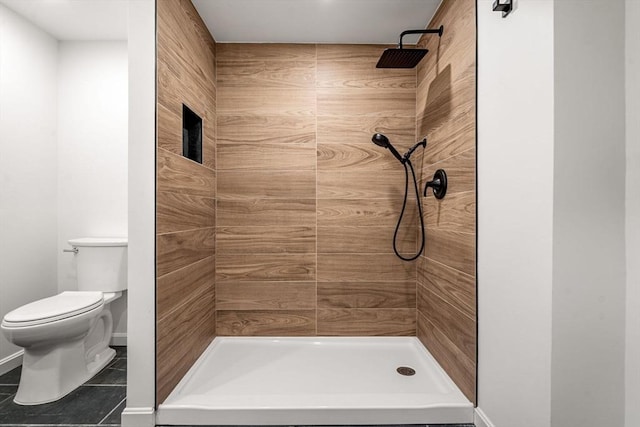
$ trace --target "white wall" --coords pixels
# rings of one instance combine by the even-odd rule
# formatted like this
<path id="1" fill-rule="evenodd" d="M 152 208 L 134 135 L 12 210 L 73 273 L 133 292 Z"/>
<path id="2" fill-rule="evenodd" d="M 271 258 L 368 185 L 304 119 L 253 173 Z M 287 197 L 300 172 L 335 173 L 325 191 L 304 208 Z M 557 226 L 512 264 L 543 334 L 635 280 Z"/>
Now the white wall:
<path id="1" fill-rule="evenodd" d="M 129 130 L 129 307 L 128 337 L 127 406 L 122 415 L 122 427 L 154 427 L 155 389 L 155 156 L 156 150 L 155 127 L 155 0 L 129 0 L 129 9 Z"/>
<path id="2" fill-rule="evenodd" d="M 550 416 L 551 308 L 552 261 L 550 255 L 552 243 L 553 161 L 553 0 L 520 1 L 518 9 L 506 19 L 492 10 L 492 0 L 479 0 L 478 5 L 478 295 L 479 330 L 478 405 L 497 426 L 540 427 L 549 425 Z"/>
<path id="3" fill-rule="evenodd" d="M 625 423 L 626 427 L 635 427 L 640 425 L 640 264 L 640 0 L 626 0 L 626 151 L 626 251 L 627 278 L 626 325 L 626 418 Z"/>
<path id="4" fill-rule="evenodd" d="M 555 123 L 554 150 L 554 178 L 552 360 L 551 378 L 552 392 L 551 426 L 623 426 L 624 419 L 625 261 L 625 181 L 624 0 L 563 0 L 554 2 L 554 68 L 555 72 L 554 101 Z M 594 37 L 594 28 L 606 28 Z"/>
<path id="5" fill-rule="evenodd" d="M 57 242 L 56 212 L 57 176 L 56 127 L 57 93 L 57 41 L 0 4 L 0 318 L 10 311 L 31 301 L 57 294 L 56 258 Z M 20 348 L 10 345 L 0 333 L 0 361 L 17 352 Z"/>
<path id="6" fill-rule="evenodd" d="M 61 41 L 59 46 L 58 169 L 58 271 L 60 291 L 77 289 L 76 272 L 73 253 L 63 253 L 69 239 L 88 236 L 127 236 L 127 199 L 128 93 L 127 74 L 128 54 L 126 41 Z M 124 298 L 119 298 L 112 306 L 116 334 L 126 332 L 126 293 Z"/>

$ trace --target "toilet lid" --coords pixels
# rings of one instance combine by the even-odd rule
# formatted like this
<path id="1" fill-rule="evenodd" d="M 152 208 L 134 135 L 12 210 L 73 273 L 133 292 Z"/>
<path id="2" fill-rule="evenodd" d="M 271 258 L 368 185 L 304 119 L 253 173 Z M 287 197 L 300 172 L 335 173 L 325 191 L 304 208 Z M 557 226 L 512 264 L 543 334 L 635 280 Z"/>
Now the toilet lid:
<path id="1" fill-rule="evenodd" d="M 3 323 L 9 323 L 15 326 L 29 326 L 47 323 L 81 314 L 99 307 L 103 304 L 103 296 L 102 292 L 71 292 L 67 291 L 55 296 L 39 300 L 25 305 L 17 309 L 12 311 L 5 316 Z"/>

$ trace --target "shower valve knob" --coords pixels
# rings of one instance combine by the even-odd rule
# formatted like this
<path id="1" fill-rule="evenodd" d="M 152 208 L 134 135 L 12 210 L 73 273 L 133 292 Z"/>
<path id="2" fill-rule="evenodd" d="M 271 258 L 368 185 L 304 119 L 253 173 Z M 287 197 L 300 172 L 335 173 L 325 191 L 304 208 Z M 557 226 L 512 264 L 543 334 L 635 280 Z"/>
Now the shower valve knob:
<path id="1" fill-rule="evenodd" d="M 442 169 L 438 169 L 434 174 L 433 179 L 425 184 L 424 193 L 424 197 L 428 196 L 427 195 L 427 188 L 431 187 L 434 195 L 437 199 L 441 199 L 445 196 L 447 188 L 447 177 L 446 172 Z"/>

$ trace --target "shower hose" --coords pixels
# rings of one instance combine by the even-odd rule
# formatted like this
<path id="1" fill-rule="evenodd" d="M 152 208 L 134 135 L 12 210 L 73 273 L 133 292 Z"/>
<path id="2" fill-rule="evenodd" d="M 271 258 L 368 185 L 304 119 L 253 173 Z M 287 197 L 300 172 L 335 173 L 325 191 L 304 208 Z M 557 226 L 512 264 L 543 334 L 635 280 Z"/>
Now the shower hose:
<path id="1" fill-rule="evenodd" d="M 404 261 L 412 261 L 418 258 L 423 252 L 425 244 L 425 232 L 423 216 L 419 191 L 418 188 L 416 176 L 412 165 L 409 159 L 406 157 L 406 161 L 402 163 L 405 170 L 405 187 L 404 198 L 402 207 L 395 230 L 393 240 L 393 248 L 396 255 Z M 415 255 L 408 257 L 401 255 L 397 248 L 397 235 L 405 212 L 408 196 L 408 191 L 409 171 L 410 169 L 413 180 L 420 221 L 421 231 L 421 243 L 419 251 Z"/>

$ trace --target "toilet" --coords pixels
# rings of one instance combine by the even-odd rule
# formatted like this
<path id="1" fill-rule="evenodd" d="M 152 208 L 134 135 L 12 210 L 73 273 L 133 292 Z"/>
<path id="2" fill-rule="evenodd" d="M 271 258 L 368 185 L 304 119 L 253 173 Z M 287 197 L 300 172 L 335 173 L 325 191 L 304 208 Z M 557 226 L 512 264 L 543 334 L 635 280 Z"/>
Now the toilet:
<path id="1" fill-rule="evenodd" d="M 110 362 L 115 357 L 115 350 L 108 347 L 112 335 L 113 325 L 110 304 L 120 297 L 127 288 L 127 238 L 81 238 L 69 240 L 76 258 L 78 291 L 65 292 L 27 304 L 8 313 L 1 322 L 1 329 L 7 339 L 14 344 L 24 348 L 22 372 L 14 402 L 21 405 L 36 405 L 55 401 L 63 397 L 90 379 Z"/>

